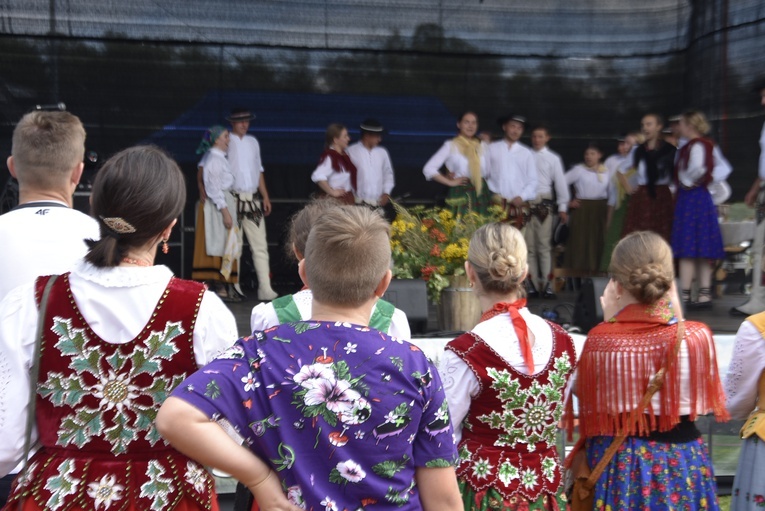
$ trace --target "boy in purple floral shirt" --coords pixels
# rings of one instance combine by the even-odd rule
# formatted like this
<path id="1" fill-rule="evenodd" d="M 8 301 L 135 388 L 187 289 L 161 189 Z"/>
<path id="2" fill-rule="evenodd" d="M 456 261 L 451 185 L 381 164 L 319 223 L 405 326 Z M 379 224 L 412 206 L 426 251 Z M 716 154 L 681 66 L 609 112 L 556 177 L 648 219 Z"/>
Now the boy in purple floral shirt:
<path id="1" fill-rule="evenodd" d="M 361 509 L 462 509 L 453 466 L 457 457 L 446 401 L 438 374 L 419 349 L 366 326 L 377 297 L 383 294 L 390 280 L 388 226 L 377 213 L 353 206 L 338 208 L 325 214 L 312 229 L 306 248 L 306 258 L 299 267 L 301 276 L 314 293 L 312 320 L 282 325 L 240 340 L 223 355 L 179 385 L 158 416 L 157 423 L 164 436 L 179 450 L 207 465 L 215 466 L 240 478 L 252 490 L 262 509 L 274 503 L 278 509 L 289 509 L 273 491 L 272 472 L 260 460 L 264 460 L 277 475 L 291 505 L 306 509 L 322 510 Z M 242 439 L 249 452 L 220 434 L 220 422 Z"/>

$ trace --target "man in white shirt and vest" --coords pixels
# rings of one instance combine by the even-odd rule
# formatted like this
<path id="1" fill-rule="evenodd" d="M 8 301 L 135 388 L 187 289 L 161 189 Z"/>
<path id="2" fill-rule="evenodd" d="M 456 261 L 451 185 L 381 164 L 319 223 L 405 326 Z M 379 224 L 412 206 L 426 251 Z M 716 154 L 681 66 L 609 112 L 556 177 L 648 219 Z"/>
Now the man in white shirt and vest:
<path id="1" fill-rule="evenodd" d="M 765 125 L 764 123 L 760 138 L 760 152 L 758 170 L 758 174 L 745 198 L 746 205 L 756 207 L 756 218 L 757 224 L 754 242 L 752 248 L 753 252 L 752 285 L 751 293 L 748 301 L 741 305 L 730 309 L 730 314 L 736 316 L 746 316 L 765 311 L 765 287 L 763 283 L 763 250 L 765 246 L 765 203 L 763 199 L 765 182 Z M 765 107 L 765 79 L 756 84 L 755 90 L 759 95 L 761 105 Z"/>
<path id="2" fill-rule="evenodd" d="M 247 134 L 250 122 L 255 117 L 247 108 L 234 108 L 227 119 L 232 127 L 227 157 L 234 177 L 233 194 L 237 200 L 237 211 L 241 236 L 246 236 L 249 244 L 258 283 L 257 298 L 262 301 L 274 300 L 278 295 L 271 287 L 269 258 L 266 234 L 265 219 L 271 212 L 271 204 L 265 180 L 259 144 L 255 137 Z"/>
<path id="3" fill-rule="evenodd" d="M 529 216 L 529 202 L 537 197 L 537 172 L 535 158 L 530 148 L 519 142 L 524 131 L 526 120 L 522 116 L 511 114 L 498 119 L 498 123 L 502 128 L 504 135 L 503 139 L 490 144 L 487 151 L 486 160 L 486 180 L 490 190 L 501 198 L 501 203 L 507 208 L 511 223 L 520 229 L 524 226 Z"/>
<path id="4" fill-rule="evenodd" d="M 550 137 L 547 127 L 539 125 L 531 131 L 531 142 L 537 170 L 537 195 L 531 202 L 531 216 L 526 228 L 525 235 L 528 251 L 529 279 L 529 293 L 532 297 L 536 294 L 541 294 L 542 298 L 552 299 L 556 297 L 550 283 L 553 266 L 552 255 L 553 217 L 556 211 L 562 223 L 567 223 L 568 219 L 567 211 L 570 194 L 565 180 L 563 163 L 560 156 L 548 148 Z"/>
<path id="5" fill-rule="evenodd" d="M 360 141 L 349 146 L 346 150 L 357 170 L 357 184 L 355 192 L 356 202 L 376 206 L 384 207 L 389 203 L 392 190 L 395 184 L 393 167 L 387 150 L 380 146 L 384 129 L 380 122 L 374 119 L 365 119 L 360 126 Z"/>
<path id="6" fill-rule="evenodd" d="M 9 172 L 19 181 L 19 205 L 0 217 L 0 238 L 2 245 L 0 252 L 0 301 L 14 288 L 30 283 L 39 275 L 61 274 L 70 270 L 87 253 L 86 239 L 99 239 L 99 225 L 93 218 L 73 209 L 73 194 L 82 175 L 86 133 L 79 118 L 65 111 L 34 111 L 23 116 L 13 131 L 11 155 L 7 160 Z M 0 507 L 5 504 L 13 479 L 23 467 L 23 463 L 0 480 Z M 4 397 L 0 396 L 0 408 Z"/>

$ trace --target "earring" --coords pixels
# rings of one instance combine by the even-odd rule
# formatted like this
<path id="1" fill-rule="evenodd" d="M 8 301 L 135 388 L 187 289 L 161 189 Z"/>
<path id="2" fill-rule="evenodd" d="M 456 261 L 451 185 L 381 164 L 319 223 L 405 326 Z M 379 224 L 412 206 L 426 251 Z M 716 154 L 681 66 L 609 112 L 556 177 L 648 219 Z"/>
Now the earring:
<path id="1" fill-rule="evenodd" d="M 165 240 L 162 240 L 162 250 L 163 254 L 168 254 L 169 250 L 169 245 L 168 247 L 167 239 L 163 239 Z"/>
<path id="2" fill-rule="evenodd" d="M 472 288 L 474 287 L 474 283 L 473 281 L 469 281 L 469 287 Z"/>

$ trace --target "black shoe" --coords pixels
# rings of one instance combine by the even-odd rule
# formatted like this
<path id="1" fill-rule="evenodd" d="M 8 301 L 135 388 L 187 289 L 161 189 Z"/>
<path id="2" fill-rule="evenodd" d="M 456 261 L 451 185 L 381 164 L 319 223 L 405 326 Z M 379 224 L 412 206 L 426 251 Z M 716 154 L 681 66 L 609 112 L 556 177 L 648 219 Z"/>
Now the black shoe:
<path id="1" fill-rule="evenodd" d="M 687 310 L 699 311 L 702 310 L 711 310 L 713 307 L 713 302 L 710 300 L 706 301 L 689 302 L 686 306 Z"/>
<path id="2" fill-rule="evenodd" d="M 729 315 L 736 317 L 746 317 L 750 315 L 746 313 L 737 309 L 736 307 L 732 307 L 729 311 Z"/>
<path id="3" fill-rule="evenodd" d="M 527 298 L 530 299 L 538 299 L 540 296 L 539 292 L 535 289 L 530 289 L 527 293 Z"/>
<path id="4" fill-rule="evenodd" d="M 548 300 L 553 300 L 557 299 L 557 295 L 550 289 L 548 287 L 542 295 L 542 298 Z"/>

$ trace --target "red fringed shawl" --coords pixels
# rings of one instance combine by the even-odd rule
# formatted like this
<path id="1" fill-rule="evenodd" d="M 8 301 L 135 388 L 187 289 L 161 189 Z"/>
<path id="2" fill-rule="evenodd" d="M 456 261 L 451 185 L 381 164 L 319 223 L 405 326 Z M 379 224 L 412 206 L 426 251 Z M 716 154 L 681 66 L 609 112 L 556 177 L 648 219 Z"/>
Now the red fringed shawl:
<path id="1" fill-rule="evenodd" d="M 680 363 L 665 363 L 676 343 L 677 325 L 667 299 L 652 305 L 633 304 L 626 307 L 608 322 L 601 323 L 589 332 L 578 367 L 576 390 L 579 400 L 579 426 L 581 436 L 615 435 L 624 431 L 629 435 L 641 436 L 655 430 L 663 432 L 671 429 L 680 422 Z M 714 344 L 710 330 L 703 323 L 686 321 L 684 339 L 688 349 L 690 373 L 689 382 L 690 420 L 695 420 L 698 409 L 713 412 L 718 421 L 730 419 L 725 407 L 725 399 L 718 371 Z M 639 403 L 647 390 L 650 378 L 664 365 L 668 366 L 664 386 L 659 392 L 661 406 L 657 416 L 650 405 L 630 421 L 631 409 Z"/>

